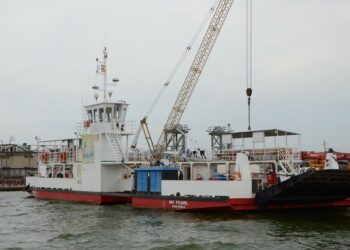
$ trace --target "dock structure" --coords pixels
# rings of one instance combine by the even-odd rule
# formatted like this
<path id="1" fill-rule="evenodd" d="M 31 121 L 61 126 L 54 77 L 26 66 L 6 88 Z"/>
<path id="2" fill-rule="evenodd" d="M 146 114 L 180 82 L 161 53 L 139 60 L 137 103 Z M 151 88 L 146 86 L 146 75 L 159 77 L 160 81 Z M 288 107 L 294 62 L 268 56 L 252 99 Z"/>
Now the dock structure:
<path id="1" fill-rule="evenodd" d="M 33 175 L 37 168 L 37 155 L 36 151 L 32 150 L 31 146 L 24 143 L 23 145 L 11 144 L 0 144 L 0 191 L 8 191 L 23 190 L 25 183 L 25 177 L 28 175 Z"/>

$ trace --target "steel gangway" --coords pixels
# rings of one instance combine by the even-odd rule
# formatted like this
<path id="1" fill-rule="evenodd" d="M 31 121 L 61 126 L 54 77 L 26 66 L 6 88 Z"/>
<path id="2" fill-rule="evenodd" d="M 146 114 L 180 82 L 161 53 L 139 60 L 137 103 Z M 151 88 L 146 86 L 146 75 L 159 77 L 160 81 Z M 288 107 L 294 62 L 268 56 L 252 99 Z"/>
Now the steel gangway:
<path id="1" fill-rule="evenodd" d="M 113 132 L 108 132 L 104 134 L 106 134 L 106 137 L 112 148 L 112 149 L 117 161 L 124 162 L 125 160 L 125 155 L 122 149 L 121 145 L 120 136 L 117 134 Z"/>

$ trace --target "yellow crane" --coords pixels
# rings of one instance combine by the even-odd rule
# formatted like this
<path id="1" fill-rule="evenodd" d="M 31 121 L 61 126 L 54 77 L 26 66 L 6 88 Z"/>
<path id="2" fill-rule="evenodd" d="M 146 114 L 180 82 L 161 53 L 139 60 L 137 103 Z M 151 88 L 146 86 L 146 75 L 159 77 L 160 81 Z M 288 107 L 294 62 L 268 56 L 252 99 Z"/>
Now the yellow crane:
<path id="1" fill-rule="evenodd" d="M 142 130 L 144 132 L 145 138 L 151 153 L 154 159 L 159 159 L 162 152 L 164 152 L 177 134 L 187 132 L 179 130 L 179 123 L 201 74 L 222 28 L 234 0 L 217 0 L 215 3 L 216 8 L 210 10 L 214 13 L 198 50 L 183 84 L 179 94 L 165 124 L 161 134 L 156 145 L 154 144 L 148 127 L 147 120 L 150 110 L 147 115 L 141 120 L 139 130 L 131 147 L 136 148 L 137 141 Z M 165 88 L 169 85 L 169 81 L 167 81 L 155 100 L 151 108 L 157 103 Z M 183 60 L 183 56 L 177 66 L 175 70 L 179 67 L 178 66 Z M 188 46 L 186 50 L 189 51 L 192 46 Z M 174 70 L 171 76 L 173 76 Z"/>

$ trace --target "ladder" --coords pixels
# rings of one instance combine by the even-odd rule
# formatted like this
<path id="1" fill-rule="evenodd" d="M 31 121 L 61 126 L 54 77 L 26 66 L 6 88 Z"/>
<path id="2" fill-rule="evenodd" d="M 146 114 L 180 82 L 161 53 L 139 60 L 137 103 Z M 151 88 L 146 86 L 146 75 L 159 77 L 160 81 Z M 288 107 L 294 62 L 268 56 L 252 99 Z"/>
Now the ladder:
<path id="1" fill-rule="evenodd" d="M 295 159 L 293 157 L 291 153 L 286 149 L 287 150 L 279 150 L 279 154 L 278 158 L 279 162 L 280 165 L 287 174 L 292 175 L 297 175 L 301 173 L 299 166 Z"/>
<path id="2" fill-rule="evenodd" d="M 124 162 L 125 160 L 125 156 L 123 151 L 121 147 L 121 143 L 119 139 L 119 136 L 115 133 L 111 132 L 107 132 L 106 135 L 106 137 L 112 148 L 114 155 L 118 161 Z"/>

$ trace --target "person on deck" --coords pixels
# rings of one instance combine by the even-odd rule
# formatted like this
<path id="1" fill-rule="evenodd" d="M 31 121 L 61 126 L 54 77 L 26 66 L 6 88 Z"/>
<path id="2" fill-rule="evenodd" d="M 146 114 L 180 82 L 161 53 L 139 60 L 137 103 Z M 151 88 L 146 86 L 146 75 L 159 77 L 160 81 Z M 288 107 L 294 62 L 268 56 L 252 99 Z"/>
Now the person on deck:
<path id="1" fill-rule="evenodd" d="M 200 153 L 200 157 L 204 159 L 206 159 L 205 152 L 205 150 L 200 150 L 200 148 L 198 148 L 198 150 Z"/>
<path id="2" fill-rule="evenodd" d="M 181 170 L 178 177 L 179 180 L 183 180 L 183 172 Z"/>
<path id="3" fill-rule="evenodd" d="M 185 163 L 187 161 L 187 157 L 186 152 L 184 149 L 182 152 L 182 159 Z"/>
<path id="4" fill-rule="evenodd" d="M 197 158 L 197 151 L 195 150 L 194 149 L 192 153 L 194 158 Z"/>

